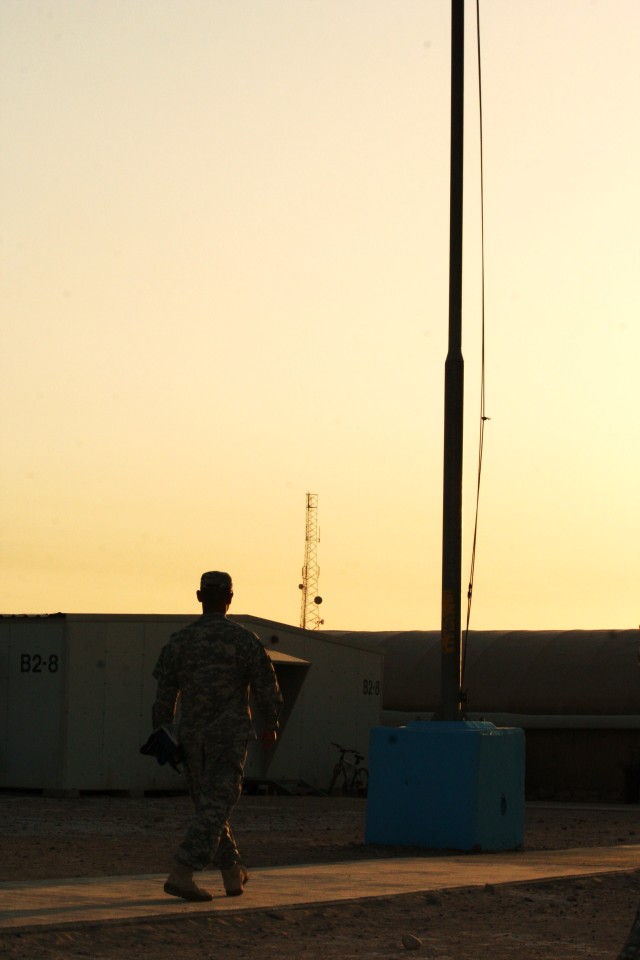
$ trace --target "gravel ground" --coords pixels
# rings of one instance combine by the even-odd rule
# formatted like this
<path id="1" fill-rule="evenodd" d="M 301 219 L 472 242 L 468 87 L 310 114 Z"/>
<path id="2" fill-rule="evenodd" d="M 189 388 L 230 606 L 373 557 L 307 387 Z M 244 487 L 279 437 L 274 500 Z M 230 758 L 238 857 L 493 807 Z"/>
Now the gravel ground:
<path id="1" fill-rule="evenodd" d="M 409 955 L 436 960 L 615 960 L 624 944 L 640 900 L 640 872 L 557 881 L 454 890 L 302 908 L 250 912 L 237 916 L 161 920 L 0 934 L 0 956 L 9 960 L 63 960 L 90 956 L 94 960 L 163 960 L 213 958 L 261 958 L 275 960 L 306 956 L 334 960 L 352 958 L 397 958 Z M 185 796 L 131 798 L 103 796 L 57 799 L 8 792 L 0 793 L 0 881 L 164 873 L 190 815 L 190 802 Z M 249 867 L 405 856 L 433 856 L 429 851 L 364 845 L 363 838 L 366 801 L 342 798 L 242 796 L 233 819 L 237 839 Z M 640 843 L 640 808 L 530 804 L 527 808 L 525 850 L 542 850 Z"/>

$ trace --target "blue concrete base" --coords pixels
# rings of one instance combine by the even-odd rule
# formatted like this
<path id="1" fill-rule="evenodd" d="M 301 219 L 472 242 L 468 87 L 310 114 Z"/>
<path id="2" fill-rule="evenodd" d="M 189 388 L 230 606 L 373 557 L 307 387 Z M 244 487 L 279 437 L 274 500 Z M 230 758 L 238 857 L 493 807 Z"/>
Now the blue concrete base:
<path id="1" fill-rule="evenodd" d="M 377 727 L 370 732 L 369 779 L 365 840 L 369 843 L 467 851 L 497 851 L 518 849 L 524 841 L 524 788 L 525 748 L 524 731 L 516 728 L 497 728 L 490 722 L 447 721 L 411 721 L 405 728 Z"/>

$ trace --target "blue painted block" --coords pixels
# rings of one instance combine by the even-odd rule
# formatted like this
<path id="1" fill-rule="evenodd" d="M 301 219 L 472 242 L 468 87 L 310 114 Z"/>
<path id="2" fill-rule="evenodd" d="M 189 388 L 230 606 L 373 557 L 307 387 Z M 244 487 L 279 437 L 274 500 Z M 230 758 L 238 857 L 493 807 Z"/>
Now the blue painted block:
<path id="1" fill-rule="evenodd" d="M 488 722 L 453 721 L 413 721 L 401 728 L 379 727 L 371 731 L 369 757 L 369 782 L 365 839 L 367 843 L 413 846 L 435 849 L 499 851 L 518 849 L 524 841 L 524 792 L 525 746 L 524 732 L 517 728 L 498 728 Z"/>

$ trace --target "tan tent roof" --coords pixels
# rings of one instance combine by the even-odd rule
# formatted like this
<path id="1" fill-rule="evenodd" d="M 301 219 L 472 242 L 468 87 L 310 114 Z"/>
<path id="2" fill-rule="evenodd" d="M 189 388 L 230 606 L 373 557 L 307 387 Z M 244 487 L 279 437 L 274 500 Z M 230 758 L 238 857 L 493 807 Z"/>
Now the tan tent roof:
<path id="1" fill-rule="evenodd" d="M 603 630 L 599 631 L 470 631 L 463 687 L 468 691 L 468 710 L 475 713 L 484 711 L 525 714 L 571 714 L 640 715 L 640 632 L 636 630 Z M 385 652 L 384 685 L 384 706 L 386 710 L 425 711 L 436 709 L 440 700 L 440 632 L 414 632 L 348 633 L 351 639 L 377 643 Z"/>

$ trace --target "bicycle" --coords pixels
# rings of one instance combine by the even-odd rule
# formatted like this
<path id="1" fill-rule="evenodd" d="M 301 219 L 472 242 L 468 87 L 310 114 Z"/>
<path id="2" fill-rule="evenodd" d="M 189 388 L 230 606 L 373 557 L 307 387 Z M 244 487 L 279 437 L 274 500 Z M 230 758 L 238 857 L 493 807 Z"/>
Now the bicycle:
<path id="1" fill-rule="evenodd" d="M 359 751 L 342 747 L 339 743 L 332 742 L 332 746 L 336 747 L 340 752 L 340 756 L 334 767 L 327 794 L 331 796 L 338 781 L 342 777 L 341 793 L 345 796 L 367 797 L 368 785 L 368 769 L 360 765 L 364 757 Z M 346 754 L 352 754 L 354 759 L 350 760 L 346 759 Z"/>

